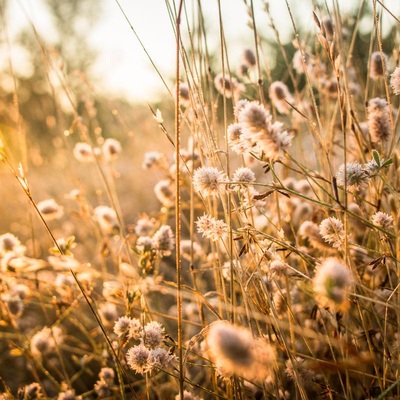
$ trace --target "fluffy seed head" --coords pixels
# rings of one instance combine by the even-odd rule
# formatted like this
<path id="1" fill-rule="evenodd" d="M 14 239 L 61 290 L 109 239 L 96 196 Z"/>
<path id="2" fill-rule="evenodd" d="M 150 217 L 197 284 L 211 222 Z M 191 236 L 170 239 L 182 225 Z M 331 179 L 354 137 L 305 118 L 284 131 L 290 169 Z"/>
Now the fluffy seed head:
<path id="1" fill-rule="evenodd" d="M 152 239 L 153 239 L 153 243 L 154 247 L 162 256 L 166 256 L 170 255 L 174 247 L 175 242 L 173 233 L 171 227 L 167 225 L 162 225 L 159 229 L 154 235 Z"/>
<path id="2" fill-rule="evenodd" d="M 3 256 L 11 252 L 15 254 L 21 255 L 25 255 L 24 254 L 26 250 L 26 247 L 22 245 L 21 244 L 20 240 L 14 235 L 10 233 L 6 233 L 2 235 L 0 235 L 0 256 Z"/>
<path id="3" fill-rule="evenodd" d="M 276 81 L 271 84 L 269 91 L 269 94 L 272 102 L 278 111 L 278 112 L 282 114 L 286 114 L 291 110 L 290 106 L 286 103 L 288 102 L 292 104 L 294 100 L 287 86 L 282 82 L 280 81 Z"/>
<path id="4" fill-rule="evenodd" d="M 285 371 L 289 378 L 294 382 L 299 382 L 304 388 L 311 389 L 316 389 L 314 381 L 315 379 L 315 373 L 311 370 L 307 368 L 305 364 L 305 360 L 297 356 L 293 361 L 289 359 L 286 363 L 286 367 Z"/>
<path id="5" fill-rule="evenodd" d="M 239 167 L 235 172 L 232 178 L 234 182 L 238 182 L 246 184 L 253 182 L 256 180 L 254 172 L 249 168 L 247 167 Z"/>
<path id="6" fill-rule="evenodd" d="M 376 212 L 372 217 L 371 220 L 373 224 L 380 227 L 385 230 L 389 230 L 393 229 L 393 217 L 383 212 L 378 211 L 380 212 Z"/>
<path id="7" fill-rule="evenodd" d="M 102 152 L 106 160 L 109 161 L 116 159 L 121 152 L 122 150 L 120 142 L 112 138 L 107 138 L 109 139 L 106 139 L 102 146 Z"/>
<path id="8" fill-rule="evenodd" d="M 57 204 L 57 202 L 53 199 L 49 199 L 41 201 L 37 205 L 37 207 L 39 211 L 42 215 L 45 220 L 48 221 L 54 220 L 58 219 L 62 217 L 64 213 L 63 209 L 64 208 Z"/>
<path id="9" fill-rule="evenodd" d="M 143 331 L 142 325 L 139 320 L 140 319 L 134 318 L 130 320 L 128 336 L 131 339 L 136 340 L 138 340 L 142 337 Z"/>
<path id="10" fill-rule="evenodd" d="M 369 101 L 367 111 L 367 121 L 368 131 L 370 135 L 372 143 L 384 142 L 388 142 L 391 137 L 391 127 L 390 122 L 389 109 L 388 104 L 386 99 L 378 98 L 374 98 Z"/>
<path id="11" fill-rule="evenodd" d="M 317 267 L 313 282 L 313 286 L 314 290 L 317 295 L 316 299 L 324 306 L 332 306 L 333 308 L 345 311 L 348 306 L 348 296 L 353 282 L 350 271 L 346 265 L 339 259 L 332 257 L 326 259 Z"/>
<path id="12" fill-rule="evenodd" d="M 104 367 L 103 369 L 102 367 L 99 373 L 99 379 L 100 379 L 111 385 L 114 383 L 115 373 L 113 369 L 108 367 Z"/>
<path id="13" fill-rule="evenodd" d="M 155 321 L 151 321 L 145 325 L 143 332 L 143 342 L 146 346 L 150 348 L 154 348 L 160 346 L 164 337 L 165 331 L 161 324 Z"/>
<path id="14" fill-rule="evenodd" d="M 73 152 L 74 157 L 79 161 L 83 163 L 89 163 L 94 161 L 95 159 L 94 153 L 92 147 L 87 143 L 82 142 L 78 142 L 74 147 Z"/>
<path id="15" fill-rule="evenodd" d="M 199 168 L 195 170 L 193 177 L 193 181 L 194 189 L 204 197 L 213 196 L 217 196 L 225 190 L 224 183 L 226 179 L 225 174 L 214 167 L 209 167 L 205 166 Z"/>
<path id="16" fill-rule="evenodd" d="M 148 362 L 149 350 L 142 344 L 133 347 L 129 349 L 126 355 L 127 362 L 130 368 L 137 373 L 144 374 L 148 369 Z"/>
<path id="17" fill-rule="evenodd" d="M 331 217 L 332 218 L 327 218 L 323 220 L 320 224 L 319 228 L 319 232 L 323 239 L 334 247 L 340 250 L 343 248 L 344 239 L 345 237 L 344 226 L 342 222 L 337 218 Z"/>
<path id="18" fill-rule="evenodd" d="M 241 89 L 241 87 L 238 82 L 234 77 L 225 76 L 221 73 L 215 76 L 214 83 L 215 87 L 219 93 L 223 94 L 226 98 L 230 98 L 235 94 L 239 93 Z"/>
<path id="19" fill-rule="evenodd" d="M 346 168 L 343 163 L 340 167 L 336 176 L 337 181 L 337 185 L 344 188 L 347 183 L 347 189 L 352 189 L 357 191 L 361 189 L 365 189 L 368 185 L 370 177 L 369 175 L 358 162 L 352 162 L 346 164 Z"/>
<path id="20" fill-rule="evenodd" d="M 102 231 L 106 234 L 111 233 L 119 228 L 118 218 L 116 212 L 111 207 L 99 205 L 94 210 L 94 216 L 98 223 Z"/>
<path id="21" fill-rule="evenodd" d="M 252 67 L 256 65 L 256 58 L 254 52 L 250 49 L 245 49 L 243 52 L 242 56 L 243 64 L 247 66 L 248 68 Z"/>
<path id="22" fill-rule="evenodd" d="M 260 339 L 255 339 L 250 331 L 245 328 L 232 325 L 226 321 L 217 321 L 211 325 L 207 338 L 208 353 L 211 359 L 215 363 L 218 372 L 224 376 L 228 377 L 235 374 L 249 380 L 262 381 L 269 377 L 274 366 L 276 357 L 273 348 L 267 343 Z"/>
<path id="23" fill-rule="evenodd" d="M 375 80 L 384 77 L 384 75 L 386 68 L 387 58 L 386 54 L 382 53 L 383 58 L 378 50 L 377 51 L 372 53 L 370 63 L 370 77 Z"/>
<path id="24" fill-rule="evenodd" d="M 175 191 L 173 190 L 172 183 L 170 180 L 161 180 L 155 185 L 154 190 L 155 194 L 157 198 L 163 206 L 168 208 L 173 206 L 175 202 Z"/>
<path id="25" fill-rule="evenodd" d="M 115 334 L 119 337 L 121 338 L 128 334 L 130 325 L 132 319 L 126 316 L 122 316 L 116 321 L 113 329 Z"/>
<path id="26" fill-rule="evenodd" d="M 394 71 L 391 75 L 390 81 L 390 85 L 395 95 L 400 95 L 400 67 L 396 67 Z"/>
<path id="27" fill-rule="evenodd" d="M 196 222 L 197 228 L 198 233 L 200 233 L 205 237 L 213 241 L 216 241 L 220 239 L 225 237 L 228 233 L 228 226 L 225 222 L 221 220 L 217 220 L 214 218 L 206 214 L 202 215 L 204 216 L 199 217 Z"/>
<path id="28" fill-rule="evenodd" d="M 161 347 L 157 347 L 150 350 L 148 358 L 148 365 L 150 369 L 156 368 L 165 369 L 169 369 L 173 367 L 175 363 L 176 359 L 175 355 L 171 354 L 165 349 Z"/>

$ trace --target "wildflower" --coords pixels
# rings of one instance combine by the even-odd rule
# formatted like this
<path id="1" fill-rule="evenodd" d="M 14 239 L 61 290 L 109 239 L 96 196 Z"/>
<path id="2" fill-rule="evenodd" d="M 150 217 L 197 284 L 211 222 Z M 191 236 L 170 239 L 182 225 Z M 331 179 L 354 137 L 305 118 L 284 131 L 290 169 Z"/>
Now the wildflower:
<path id="1" fill-rule="evenodd" d="M 308 52 L 304 50 L 303 51 L 297 50 L 294 55 L 292 61 L 293 67 L 299 75 L 304 73 L 304 66 L 307 69 L 308 75 L 312 75 L 314 65 L 314 61 L 312 55 Z M 304 61 L 304 65 L 303 64 Z"/>
<path id="2" fill-rule="evenodd" d="M 363 168 L 367 174 L 371 177 L 375 176 L 379 173 L 380 169 L 380 167 L 377 163 L 374 158 L 366 164 L 365 163 Z"/>
<path id="3" fill-rule="evenodd" d="M 110 387 L 109 383 L 108 383 L 101 379 L 99 379 L 94 385 L 94 390 L 95 392 L 98 396 L 98 398 L 107 398 L 111 396 L 112 395 L 112 391 Z"/>
<path id="4" fill-rule="evenodd" d="M 189 86 L 187 83 L 181 82 L 179 85 L 179 89 L 180 103 L 182 106 L 187 107 L 189 106 L 191 102 L 190 97 L 190 93 Z"/>
<path id="5" fill-rule="evenodd" d="M 15 318 L 19 318 L 22 314 L 24 309 L 24 305 L 20 297 L 15 295 L 3 294 L 2 299 L 5 303 L 9 311 Z"/>
<path id="6" fill-rule="evenodd" d="M 20 398 L 28 400 L 39 399 L 44 398 L 43 393 L 41 387 L 39 383 L 34 382 L 26 386 L 23 390 L 23 394 L 17 398 Z"/>
<path id="7" fill-rule="evenodd" d="M 30 343 L 32 354 L 39 357 L 52 353 L 55 349 L 57 345 L 63 343 L 63 337 L 61 329 L 57 327 L 48 328 L 50 327 L 45 327 L 35 334 L 31 339 Z"/>
<path id="8" fill-rule="evenodd" d="M 375 98 L 368 101 L 367 115 L 367 121 L 368 131 L 370 135 L 372 143 L 384 142 L 388 142 L 391 136 L 391 129 L 388 104 L 386 99 Z"/>
<path id="9" fill-rule="evenodd" d="M 383 212 L 378 211 L 374 214 L 371 219 L 372 223 L 377 226 L 380 227 L 385 230 L 389 230 L 393 229 L 393 217 Z"/>
<path id="10" fill-rule="evenodd" d="M 0 235 L 0 256 L 3 256 L 11 252 L 15 254 L 21 255 L 25 255 L 26 247 L 22 245 L 21 244 L 21 243 L 17 237 L 11 233 L 6 233 L 2 235 Z"/>
<path id="11" fill-rule="evenodd" d="M 239 167 L 235 172 L 232 179 L 235 182 L 246 184 L 253 182 L 256 180 L 254 172 L 249 168 L 247 167 Z"/>
<path id="12" fill-rule="evenodd" d="M 247 140 L 243 135 L 242 126 L 237 123 L 228 126 L 227 130 L 228 142 L 229 145 L 234 152 L 240 155 L 250 150 L 252 146 L 251 141 Z"/>
<path id="13" fill-rule="evenodd" d="M 387 58 L 386 54 L 382 53 L 382 58 L 380 53 L 381 52 L 377 51 L 372 53 L 370 63 L 370 77 L 375 80 L 384 77 L 384 75 L 386 68 Z"/>
<path id="14" fill-rule="evenodd" d="M 322 221 L 319 226 L 319 232 L 323 239 L 328 243 L 333 244 L 331 245 L 339 250 L 342 249 L 345 236 L 343 223 L 337 218 L 331 217 L 332 218 L 327 218 Z"/>
<path id="15" fill-rule="evenodd" d="M 320 303 L 325 306 L 331 306 L 340 310 L 346 310 L 348 306 L 348 300 L 347 298 L 353 282 L 350 271 L 347 266 L 338 259 L 333 257 L 331 257 L 326 259 L 317 267 L 315 275 L 313 279 L 313 288 L 318 297 L 317 298 Z"/>
<path id="16" fill-rule="evenodd" d="M 141 236 L 137 239 L 136 244 L 136 248 L 142 252 L 143 253 L 145 253 L 154 250 L 154 243 L 152 238 L 148 236 Z"/>
<path id="17" fill-rule="evenodd" d="M 286 361 L 286 367 L 285 371 L 288 376 L 294 383 L 299 382 L 300 386 L 301 386 L 307 389 L 311 389 L 316 390 L 315 383 L 315 374 L 312 370 L 308 369 L 305 363 L 305 360 L 299 357 L 292 360 L 290 359 Z"/>
<path id="18" fill-rule="evenodd" d="M 94 216 L 104 234 L 112 233 L 115 230 L 119 229 L 119 225 L 117 216 L 116 212 L 111 207 L 99 205 L 94 210 Z"/>
<path id="19" fill-rule="evenodd" d="M 249 68 L 255 66 L 256 64 L 256 58 L 254 52 L 250 49 L 245 49 L 242 54 L 242 58 L 244 65 L 245 65 Z"/>
<path id="20" fill-rule="evenodd" d="M 60 392 L 57 398 L 57 400 L 82 400 L 82 397 L 75 394 L 75 390 L 74 389 L 70 389 L 63 392 Z"/>
<path id="21" fill-rule="evenodd" d="M 134 318 L 130 320 L 129 329 L 128 335 L 129 339 L 138 340 L 142 337 L 143 330 L 142 326 L 140 322 L 137 318 Z"/>
<path id="22" fill-rule="evenodd" d="M 237 78 L 224 76 L 223 77 L 222 73 L 215 76 L 214 83 L 215 87 L 219 93 L 223 94 L 226 98 L 230 98 L 235 94 L 236 94 L 241 91 L 241 87 L 236 79 Z"/>
<path id="23" fill-rule="evenodd" d="M 146 236 L 150 234 L 154 227 L 154 222 L 147 215 L 143 215 L 137 222 L 134 229 L 136 235 L 141 236 Z"/>
<path id="24" fill-rule="evenodd" d="M 362 190 L 366 188 L 368 184 L 370 177 L 368 174 L 358 162 L 346 163 L 346 167 L 343 163 L 340 167 L 336 176 L 338 186 L 344 188 L 347 184 L 347 189 Z"/>
<path id="25" fill-rule="evenodd" d="M 228 234 L 228 226 L 225 222 L 221 220 L 217 220 L 212 217 L 208 215 L 204 214 L 203 216 L 198 218 L 196 222 L 197 228 L 198 233 L 202 233 L 203 237 L 205 237 L 212 240 L 212 241 L 216 241 L 224 237 Z"/>
<path id="26" fill-rule="evenodd" d="M 207 337 L 207 341 L 208 351 L 211 359 L 215 364 L 219 372 L 224 376 L 228 377 L 235 374 L 248 380 L 263 381 L 270 375 L 274 365 L 276 357 L 272 346 L 260 339 L 255 339 L 248 329 L 232 325 L 226 321 L 217 321 L 211 325 Z"/>
<path id="27" fill-rule="evenodd" d="M 194 189 L 204 197 L 213 196 L 217 196 L 224 191 L 223 184 L 226 178 L 224 173 L 218 170 L 217 168 L 204 166 L 199 168 L 195 170 L 193 177 L 193 181 Z"/>
<path id="28" fill-rule="evenodd" d="M 130 326 L 132 319 L 126 316 L 121 316 L 115 323 L 113 330 L 116 335 L 121 338 L 126 336 L 128 334 Z"/>
<path id="29" fill-rule="evenodd" d="M 396 67 L 394 71 L 391 75 L 390 81 L 390 85 L 395 95 L 399 95 L 400 93 L 400 67 Z"/>
<path id="30" fill-rule="evenodd" d="M 269 112 L 260 104 L 256 100 L 251 102 L 247 102 L 238 114 L 238 120 L 241 125 L 243 130 L 250 134 L 257 134 L 266 130 L 267 128 L 267 124 L 273 119 Z"/>
<path id="31" fill-rule="evenodd" d="M 160 152 L 153 151 L 149 152 L 144 153 L 144 160 L 142 164 L 142 168 L 144 169 L 148 169 L 155 165 L 156 166 L 163 166 L 165 159 L 164 155 Z"/>
<path id="32" fill-rule="evenodd" d="M 130 368 L 134 370 L 137 373 L 144 374 L 149 368 L 148 364 L 149 350 L 142 344 L 133 347 L 129 349 L 126 355 L 127 362 Z"/>
<path id="33" fill-rule="evenodd" d="M 99 378 L 110 385 L 111 385 L 114 383 L 115 373 L 113 369 L 112 368 L 104 367 L 106 368 L 101 368 L 101 370 L 99 373 Z"/>
<path id="34" fill-rule="evenodd" d="M 163 369 L 167 369 L 172 368 L 176 360 L 176 356 L 172 354 L 171 354 L 165 349 L 161 347 L 157 347 L 152 349 L 151 349 L 148 356 L 148 365 L 150 369 L 157 368 Z"/>
<path id="35" fill-rule="evenodd" d="M 167 225 L 162 225 L 154 235 L 152 239 L 153 239 L 153 244 L 155 249 L 160 252 L 162 256 L 169 256 L 174 248 L 175 241 L 174 240 L 173 233 L 171 227 Z"/>
<path id="36" fill-rule="evenodd" d="M 58 219 L 62 217 L 64 213 L 62 207 L 58 205 L 54 199 L 49 199 L 41 201 L 37 205 L 37 207 L 40 213 L 46 221 L 49 221 Z"/>
<path id="37" fill-rule="evenodd" d="M 88 143 L 80 142 L 74 146 L 73 153 L 74 157 L 79 161 L 85 163 L 89 163 L 94 161 L 95 157 L 93 149 Z"/>
<path id="38" fill-rule="evenodd" d="M 106 160 L 109 161 L 116 159 L 121 152 L 122 150 L 120 142 L 112 138 L 107 138 L 109 139 L 106 139 L 102 146 L 102 152 Z"/>
<path id="39" fill-rule="evenodd" d="M 175 193 L 171 186 L 172 186 L 172 182 L 169 180 L 162 180 L 158 182 L 157 183 L 154 188 L 155 195 L 162 205 L 168 208 L 173 206 L 175 202 Z"/>
<path id="40" fill-rule="evenodd" d="M 278 112 L 282 114 L 286 114 L 290 111 L 290 107 L 288 103 L 293 103 L 294 99 L 290 93 L 288 88 L 282 81 L 277 81 L 272 83 L 269 90 L 269 94 L 272 102 L 278 111 Z"/>
<path id="41" fill-rule="evenodd" d="M 156 322 L 157 321 L 153 321 L 146 324 L 143 330 L 143 342 L 146 346 L 150 348 L 154 348 L 161 345 L 164 336 L 165 330 L 160 323 Z"/>
<path id="42" fill-rule="evenodd" d="M 246 106 L 246 105 L 250 103 L 247 99 L 241 99 L 237 101 L 235 105 L 234 112 L 235 117 L 238 118 L 238 117 L 240 113 Z"/>
<path id="43" fill-rule="evenodd" d="M 311 221 L 304 221 L 300 226 L 298 230 L 299 235 L 303 238 L 308 240 L 312 247 L 317 248 L 324 250 L 332 250 L 323 239 L 320 234 L 320 230 L 317 224 Z"/>

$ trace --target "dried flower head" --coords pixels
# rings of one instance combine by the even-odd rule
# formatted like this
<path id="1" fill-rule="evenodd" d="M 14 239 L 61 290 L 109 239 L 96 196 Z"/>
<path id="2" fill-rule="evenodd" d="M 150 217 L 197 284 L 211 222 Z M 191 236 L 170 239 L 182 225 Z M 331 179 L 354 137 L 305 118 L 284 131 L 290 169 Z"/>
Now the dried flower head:
<path id="1" fill-rule="evenodd" d="M 347 184 L 347 189 L 362 190 L 368 187 L 370 176 L 359 163 L 355 161 L 355 162 L 346 163 L 346 167 L 343 163 L 340 167 L 336 176 L 338 186 L 344 188 Z"/>
<path id="2" fill-rule="evenodd" d="M 185 107 L 187 107 L 191 104 L 190 93 L 189 85 L 187 83 L 181 82 L 179 85 L 179 90 L 180 104 Z"/>
<path id="3" fill-rule="evenodd" d="M 64 339 L 61 329 L 57 327 L 48 328 L 50 327 L 45 327 L 35 334 L 31 339 L 30 344 L 32 353 L 34 356 L 41 357 L 49 354 L 53 352 L 56 348 L 56 346 L 62 343 Z"/>
<path id="4" fill-rule="evenodd" d="M 293 104 L 294 100 L 288 88 L 282 81 L 276 81 L 271 84 L 269 91 L 270 98 L 274 106 L 275 106 L 279 113 L 283 114 L 287 114 L 291 108 L 288 103 Z"/>
<path id="5" fill-rule="evenodd" d="M 375 80 L 381 78 L 383 78 L 385 75 L 387 60 L 387 55 L 383 53 L 381 58 L 381 52 L 377 51 L 372 53 L 370 63 L 370 77 Z"/>
<path id="6" fill-rule="evenodd" d="M 251 149 L 252 145 L 251 141 L 247 140 L 243 135 L 242 126 L 237 123 L 229 125 L 227 129 L 228 143 L 230 147 L 235 153 L 239 154 L 243 154 Z"/>
<path id="7" fill-rule="evenodd" d="M 82 400 L 82 396 L 77 396 L 74 389 L 68 389 L 58 394 L 57 400 Z"/>
<path id="8" fill-rule="evenodd" d="M 107 206 L 99 205 L 94 210 L 94 216 L 104 234 L 109 234 L 119 229 L 119 224 L 117 216 L 115 210 Z"/>
<path id="9" fill-rule="evenodd" d="M 131 318 L 126 316 L 121 316 L 115 323 L 113 330 L 116 335 L 121 338 L 126 336 L 129 332 L 130 325 L 132 320 Z"/>
<path id="10" fill-rule="evenodd" d="M 113 369 L 108 367 L 102 367 L 99 373 L 99 379 L 102 380 L 108 384 L 111 385 L 114 383 L 115 373 Z"/>
<path id="11" fill-rule="evenodd" d="M 224 97 L 230 98 L 234 95 L 238 95 L 242 89 L 241 85 L 238 83 L 237 79 L 231 76 L 230 77 L 226 76 L 225 76 L 221 73 L 215 76 L 214 83 L 215 87 L 219 93 L 220 93 L 226 96 Z"/>
<path id="12" fill-rule="evenodd" d="M 372 223 L 377 226 L 380 227 L 385 230 L 389 230 L 393 229 L 393 217 L 387 214 L 388 213 L 381 212 L 379 211 L 374 214 L 371 219 Z"/>
<path id="13" fill-rule="evenodd" d="M 46 221 L 49 221 L 58 219 L 62 217 L 64 213 L 63 209 L 64 208 L 57 204 L 57 202 L 53 199 L 49 199 L 39 202 L 37 205 L 38 210 Z"/>
<path id="14" fill-rule="evenodd" d="M 150 348 L 154 348 L 160 346 L 164 337 L 165 331 L 161 324 L 155 321 L 150 321 L 152 322 L 147 323 L 144 328 L 143 331 L 143 342 L 146 346 Z"/>
<path id="15" fill-rule="evenodd" d="M 199 217 L 196 222 L 197 228 L 198 233 L 200 233 L 205 237 L 212 240 L 212 241 L 216 241 L 220 239 L 225 237 L 228 233 L 228 226 L 225 222 L 221 220 L 217 220 L 214 218 L 206 214 L 202 215 L 204 216 Z"/>
<path id="16" fill-rule="evenodd" d="M 150 151 L 152 152 L 146 152 L 144 155 L 144 160 L 142 164 L 142 168 L 144 169 L 148 169 L 152 167 L 153 166 L 160 166 L 160 167 L 164 166 L 166 162 L 164 154 L 160 152 L 154 151 Z"/>
<path id="17" fill-rule="evenodd" d="M 211 359 L 215 364 L 218 372 L 224 376 L 228 377 L 235 374 L 248 380 L 253 381 L 262 381 L 270 376 L 275 364 L 276 356 L 272 346 L 260 339 L 255 339 L 250 330 L 242 327 L 232 325 L 226 321 L 217 321 L 211 325 L 207 337 L 208 353 Z"/>
<path id="18" fill-rule="evenodd" d="M 22 393 L 19 393 L 18 399 L 19 398 L 20 398 L 28 400 L 40 399 L 44 398 L 43 394 L 42 389 L 39 383 L 34 382 L 28 385 L 23 388 Z"/>
<path id="19" fill-rule="evenodd" d="M 143 333 L 143 329 L 142 325 L 139 320 L 140 319 L 134 318 L 133 317 L 130 322 L 128 335 L 129 339 L 135 340 L 139 340 L 142 337 Z"/>
<path id="20" fill-rule="evenodd" d="M 26 250 L 26 247 L 22 245 L 20 241 L 16 236 L 11 233 L 4 233 L 6 234 L 0 235 L 0 256 L 4 256 L 8 253 L 12 253 L 20 255 L 24 255 Z"/>
<path id="21" fill-rule="evenodd" d="M 127 352 L 126 357 L 129 367 L 137 373 L 143 374 L 146 373 L 149 367 L 148 363 L 148 359 L 150 352 L 142 343 L 138 345 L 130 348 Z"/>
<path id="22" fill-rule="evenodd" d="M 380 98 L 376 98 L 369 100 L 368 104 L 367 113 L 367 121 L 368 131 L 370 135 L 372 143 L 384 142 L 388 142 L 390 140 L 392 132 L 391 133 L 391 128 L 389 110 L 388 104 L 386 99 Z"/>
<path id="23" fill-rule="evenodd" d="M 112 303 L 108 302 L 102 304 L 99 309 L 100 316 L 101 316 L 104 323 L 108 325 L 114 325 L 114 321 L 118 318 L 118 314 L 116 305 Z"/>
<path id="24" fill-rule="evenodd" d="M 326 259 L 317 267 L 315 275 L 313 279 L 313 287 L 317 296 L 316 300 L 324 306 L 331 306 L 336 309 L 344 311 L 348 308 L 348 298 L 353 282 L 350 270 L 348 268 L 343 262 L 336 258 L 332 257 Z"/>
<path id="25" fill-rule="evenodd" d="M 168 208 L 174 206 L 175 202 L 175 192 L 173 188 L 173 182 L 170 180 L 161 180 L 155 185 L 154 190 L 155 194 L 157 198 L 163 206 Z"/>
<path id="26" fill-rule="evenodd" d="M 107 138 L 104 142 L 102 146 L 102 152 L 106 160 L 109 161 L 116 159 L 120 153 L 121 153 L 122 149 L 120 142 L 115 139 L 111 138 Z"/>
<path id="27" fill-rule="evenodd" d="M 253 182 L 256 180 L 254 172 L 249 168 L 247 167 L 239 167 L 234 173 L 232 179 L 235 182 L 242 184 L 248 184 Z"/>
<path id="28" fill-rule="evenodd" d="M 174 354 L 170 354 L 167 350 L 161 347 L 157 347 L 150 350 L 149 355 L 147 360 L 149 369 L 159 368 L 165 370 L 170 369 L 174 366 L 176 361 L 176 357 Z"/>
<path id="29" fill-rule="evenodd" d="M 153 246 L 162 256 L 166 256 L 170 255 L 174 247 L 175 242 L 173 233 L 171 227 L 167 225 L 162 225 L 157 231 L 154 235 L 152 239 L 153 239 Z"/>
<path id="30" fill-rule="evenodd" d="M 217 196 L 224 192 L 225 190 L 224 182 L 227 180 L 225 174 L 214 167 L 203 166 L 195 170 L 193 177 L 193 181 L 194 189 L 204 197 L 213 196 Z"/>
<path id="31" fill-rule="evenodd" d="M 254 52 L 250 49 L 248 48 L 243 51 L 242 56 L 243 63 L 249 68 L 255 66 L 256 64 L 256 58 Z"/>
<path id="32" fill-rule="evenodd" d="M 319 226 L 319 232 L 323 239 L 328 243 L 333 244 L 331 245 L 339 250 L 341 250 L 343 247 L 345 236 L 344 227 L 343 222 L 336 218 L 332 217 L 331 218 L 327 218 L 322 221 Z"/>
<path id="33" fill-rule="evenodd" d="M 390 81 L 390 85 L 395 95 L 399 95 L 400 93 L 400 67 L 396 67 L 394 71 L 391 75 Z"/>
<path id="34" fill-rule="evenodd" d="M 136 235 L 141 236 L 147 236 L 151 233 L 154 228 L 154 222 L 148 215 L 144 214 L 138 219 L 134 229 Z"/>
<path id="35" fill-rule="evenodd" d="M 94 161 L 95 157 L 93 149 L 88 143 L 80 142 L 79 142 L 74 146 L 73 153 L 74 157 L 79 161 L 85 163 L 89 163 Z"/>

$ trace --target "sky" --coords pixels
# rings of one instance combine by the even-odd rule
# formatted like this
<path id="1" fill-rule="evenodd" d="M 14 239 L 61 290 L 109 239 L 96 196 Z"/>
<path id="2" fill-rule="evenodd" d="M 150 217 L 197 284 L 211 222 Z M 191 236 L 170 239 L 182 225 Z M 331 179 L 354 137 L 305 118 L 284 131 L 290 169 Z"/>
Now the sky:
<path id="1" fill-rule="evenodd" d="M 90 73 L 98 90 L 121 95 L 130 100 L 143 100 L 151 103 L 158 94 L 167 91 L 149 60 L 148 54 L 172 88 L 175 65 L 175 41 L 172 26 L 169 18 L 165 0 L 119 0 L 121 6 L 148 53 L 147 55 L 139 43 L 115 0 L 103 0 L 98 3 L 101 7 L 100 18 L 97 24 L 87 32 L 87 40 L 96 49 L 98 56 Z M 247 25 L 248 19 L 243 0 L 220 0 L 222 11 L 225 34 L 228 39 L 227 46 L 229 58 L 233 60 L 239 58 L 241 51 L 247 46 L 253 46 L 253 32 Z M 27 14 L 43 38 L 51 37 L 53 28 L 41 0 L 10 0 L 7 26 L 11 37 L 17 33 L 22 26 L 27 23 Z M 201 0 L 210 39 L 210 46 L 218 50 L 218 17 L 217 0 Z M 292 31 L 288 23 L 289 16 L 284 0 L 272 0 L 270 5 L 273 17 L 283 41 L 291 40 Z M 289 0 L 293 12 L 300 17 L 300 22 L 311 27 L 314 23 L 312 17 L 310 0 Z M 273 35 L 268 27 L 269 23 L 267 15 L 262 9 L 262 0 L 254 0 L 258 29 L 264 35 Z M 23 54 L 13 51 L 13 57 L 17 68 L 26 69 Z M 400 1 L 391 0 L 386 2 L 395 15 L 400 15 Z M 358 0 L 341 0 L 342 11 L 360 4 Z M 190 7 L 194 0 L 185 1 L 190 16 L 191 11 Z M 183 32 L 187 31 L 183 24 Z"/>

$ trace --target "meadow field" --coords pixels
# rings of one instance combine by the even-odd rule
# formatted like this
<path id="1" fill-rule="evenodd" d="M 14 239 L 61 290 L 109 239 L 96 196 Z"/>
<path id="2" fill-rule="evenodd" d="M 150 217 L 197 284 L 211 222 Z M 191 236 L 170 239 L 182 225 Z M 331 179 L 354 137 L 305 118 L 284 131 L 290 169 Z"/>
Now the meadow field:
<path id="1" fill-rule="evenodd" d="M 16 43 L 7 36 L 7 1 L 2 2 L 2 47 L 5 62 L 0 74 L 0 287 L 0 399 L 144 399 L 148 400 L 269 399 L 324 399 L 375 400 L 400 398 L 400 251 L 400 154 L 399 150 L 400 62 L 400 16 L 392 1 L 360 0 L 344 12 L 339 0 L 304 2 L 301 7 L 294 1 L 280 0 L 291 39 L 286 41 L 267 0 L 242 0 L 251 43 L 232 43 L 226 35 L 230 9 L 228 1 L 206 0 L 215 2 L 219 22 L 212 35 L 203 8 L 207 2 L 165 1 L 175 38 L 173 76 L 160 76 L 165 92 L 153 102 L 135 102 L 99 91 L 90 76 L 83 32 L 73 31 L 66 18 L 93 0 L 47 0 L 63 34 L 58 45 L 50 45 L 31 23 Z M 30 50 L 32 73 L 20 75 L 11 56 L 16 47 Z M 312 23 L 309 27 L 299 20 L 303 12 Z"/>

